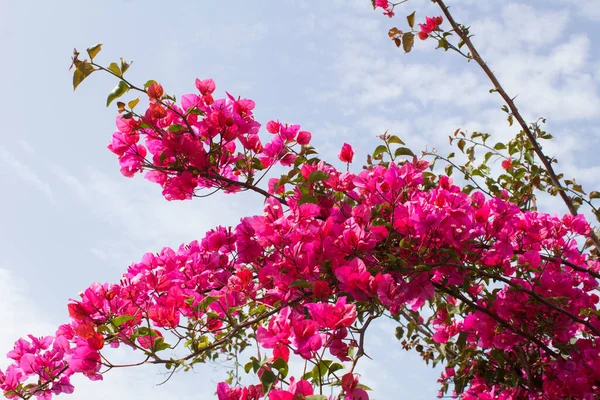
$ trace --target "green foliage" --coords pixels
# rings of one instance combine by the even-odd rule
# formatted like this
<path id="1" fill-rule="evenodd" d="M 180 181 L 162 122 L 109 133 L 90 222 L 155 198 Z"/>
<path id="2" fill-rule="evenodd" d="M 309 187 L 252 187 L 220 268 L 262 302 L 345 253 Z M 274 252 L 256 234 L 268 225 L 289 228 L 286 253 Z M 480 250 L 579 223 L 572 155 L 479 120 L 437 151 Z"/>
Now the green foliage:
<path id="1" fill-rule="evenodd" d="M 107 101 L 106 106 L 108 107 L 115 99 L 119 98 L 130 90 L 130 88 L 128 84 L 123 81 L 119 81 L 117 85 L 109 94 L 107 98 Z"/>

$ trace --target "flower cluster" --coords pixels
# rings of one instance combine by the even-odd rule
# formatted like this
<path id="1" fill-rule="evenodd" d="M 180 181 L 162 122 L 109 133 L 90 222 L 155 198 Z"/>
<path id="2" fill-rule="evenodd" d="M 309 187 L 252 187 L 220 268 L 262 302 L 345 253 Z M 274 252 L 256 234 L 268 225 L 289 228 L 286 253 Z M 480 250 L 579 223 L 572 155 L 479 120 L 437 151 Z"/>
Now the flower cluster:
<path id="1" fill-rule="evenodd" d="M 426 24 L 419 24 L 420 30 L 418 37 L 422 40 L 426 40 L 432 32 L 436 30 L 443 22 L 443 17 L 440 16 L 436 17 L 426 17 Z"/>
<path id="2" fill-rule="evenodd" d="M 291 148 L 295 145 L 308 145 L 312 135 L 308 132 L 300 130 L 300 125 L 289 125 L 271 121 L 267 125 L 267 130 L 273 134 L 270 140 L 263 144 L 258 134 L 261 125 L 253 118 L 254 101 L 231 96 L 215 100 L 213 96 L 216 86 L 212 79 L 196 79 L 197 93 L 182 96 L 180 105 L 164 97 L 164 89 L 157 82 L 148 83 L 149 106 L 144 114 L 128 112 L 117 118 L 117 129 L 108 148 L 118 156 L 122 174 L 129 178 L 147 168 L 146 178 L 161 185 L 165 198 L 169 200 L 191 199 L 196 189 L 222 189 L 226 192 L 240 191 L 240 186 L 236 184 L 242 178 L 252 180 L 255 173 L 279 163 L 285 166 L 292 165 L 296 157 Z"/>
<path id="3" fill-rule="evenodd" d="M 387 0 L 375 0 L 374 3 L 374 7 L 377 8 L 382 8 L 384 11 L 384 15 L 389 16 L 387 17 L 392 18 L 395 14 L 393 10 L 393 6 L 391 6 L 389 1 Z"/>
<path id="4" fill-rule="evenodd" d="M 262 214 L 244 218 L 233 228 L 217 227 L 199 241 L 144 256 L 140 262 L 131 265 L 118 283 L 93 284 L 68 306 L 71 323 L 61 326 L 53 337 L 20 339 L 9 355 L 13 362 L 0 376 L 0 387 L 9 399 L 37 397 L 46 400 L 56 394 L 73 392 L 69 377 L 78 372 L 96 381 L 103 366 L 112 367 L 105 355 L 107 347 L 127 346 L 143 354 L 146 360 L 176 369 L 224 356 L 253 339 L 270 357 L 255 357 L 246 368 L 255 372 L 262 384 L 243 387 L 220 383 L 216 389 L 219 400 L 268 398 L 274 400 L 313 396 L 314 387 L 329 381 L 341 388 L 342 398 L 368 400 L 368 395 L 353 373 L 353 366 L 364 353 L 362 338 L 370 320 L 384 314 L 426 326 L 432 333 L 428 343 L 432 349 L 446 349 L 441 359 L 448 365 L 440 380 L 445 389 L 452 382 L 463 398 L 590 399 L 599 391 L 600 322 L 597 292 L 600 263 L 578 249 L 578 239 L 588 236 L 591 229 L 582 216 L 557 218 L 543 213 L 524 211 L 502 198 L 486 198 L 481 192 L 466 194 L 445 175 L 432 179 L 426 161 L 415 158 L 411 162 L 370 164 L 361 173 L 342 172 L 305 152 L 312 136 L 297 126 L 270 121 L 265 126 L 272 139 L 263 145 L 259 137 L 260 124 L 252 118 L 254 101 L 230 97 L 215 100 L 213 80 L 196 80 L 197 94 L 183 96 L 180 106 L 164 99 L 164 91 L 157 83 L 148 84 L 149 108 L 143 115 L 120 116 L 109 149 L 118 155 L 122 171 L 127 177 L 148 168 L 148 178 L 160 184 L 167 199 L 189 199 L 197 188 L 222 188 L 231 193 L 252 185 L 251 176 L 276 163 L 290 168 L 286 174 L 270 181 L 265 203 Z M 288 362 L 293 355 L 315 363 L 315 370 L 299 379 L 286 378 Z M 338 157 L 345 163 L 352 162 L 354 150 L 345 143 Z"/>

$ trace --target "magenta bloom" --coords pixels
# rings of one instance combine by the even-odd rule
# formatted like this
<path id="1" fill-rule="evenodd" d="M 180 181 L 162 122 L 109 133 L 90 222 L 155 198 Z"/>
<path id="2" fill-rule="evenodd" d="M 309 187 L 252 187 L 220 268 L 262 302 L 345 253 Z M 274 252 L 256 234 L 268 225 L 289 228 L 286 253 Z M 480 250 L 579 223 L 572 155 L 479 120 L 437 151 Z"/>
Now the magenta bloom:
<path id="1" fill-rule="evenodd" d="M 350 144 L 344 143 L 340 152 L 338 155 L 339 159 L 343 162 L 347 163 L 351 163 L 353 159 L 354 153 L 353 149 L 352 148 Z"/>
<path id="2" fill-rule="evenodd" d="M 429 35 L 435 30 L 436 30 L 438 26 L 442 24 L 443 20 L 443 17 L 439 16 L 434 18 L 430 17 L 426 17 L 426 24 L 418 24 L 421 30 L 418 34 L 419 38 L 423 40 L 427 39 Z"/>

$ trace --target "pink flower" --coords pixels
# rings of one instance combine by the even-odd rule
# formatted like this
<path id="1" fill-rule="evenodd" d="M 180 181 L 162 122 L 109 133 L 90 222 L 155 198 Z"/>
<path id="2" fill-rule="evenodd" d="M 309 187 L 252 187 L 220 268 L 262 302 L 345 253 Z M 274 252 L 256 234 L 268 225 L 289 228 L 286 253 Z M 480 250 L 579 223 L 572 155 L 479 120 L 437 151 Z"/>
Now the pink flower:
<path id="1" fill-rule="evenodd" d="M 421 30 L 418 34 L 419 38 L 423 40 L 427 39 L 430 34 L 438 28 L 438 26 L 442 24 L 443 20 L 444 19 L 440 16 L 432 18 L 433 17 L 426 17 L 426 24 L 418 24 Z"/>
<path id="2" fill-rule="evenodd" d="M 195 83 L 198 90 L 203 96 L 208 95 L 210 95 L 215 91 L 216 87 L 215 83 L 213 79 L 208 79 L 204 80 L 196 79 Z"/>
<path id="3" fill-rule="evenodd" d="M 303 145 L 308 145 L 311 140 L 311 133 L 307 131 L 300 131 L 297 136 L 296 140 L 298 144 Z"/>
<path id="4" fill-rule="evenodd" d="M 267 328 L 260 326 L 258 327 L 256 336 L 259 343 L 266 348 L 274 348 L 279 344 L 288 344 L 291 331 L 291 327 L 289 318 L 291 311 L 289 307 L 284 307 L 277 316 L 272 317 Z"/>
<path id="5" fill-rule="evenodd" d="M 426 40 L 429 36 L 429 34 L 423 31 L 420 31 L 418 34 L 419 39 L 424 40 Z"/>
<path id="6" fill-rule="evenodd" d="M 353 376 L 351 373 L 347 373 L 342 377 L 341 382 L 342 389 L 344 390 L 346 395 L 343 400 L 369 400 L 369 396 L 365 390 L 357 387 L 358 383 L 358 377 Z"/>
<path id="7" fill-rule="evenodd" d="M 294 140 L 301 126 L 297 124 L 291 125 L 286 124 L 281 126 L 280 133 L 283 139 L 287 142 Z"/>
<path id="8" fill-rule="evenodd" d="M 340 297 L 336 303 L 337 304 L 321 303 L 310 303 L 305 305 L 308 310 L 311 317 L 322 329 L 334 329 L 351 326 L 356 318 L 356 306 L 353 304 L 346 304 L 346 297 Z"/>
<path id="9" fill-rule="evenodd" d="M 281 124 L 278 122 L 274 121 L 270 120 L 272 121 L 268 121 L 266 127 L 268 132 L 274 134 L 279 133 L 279 132 L 281 128 Z"/>
<path id="10" fill-rule="evenodd" d="M 291 382 L 287 390 L 272 390 L 269 394 L 269 400 L 298 400 L 303 399 L 314 394 L 314 391 L 312 386 L 308 381 L 304 380 L 295 381 L 292 376 L 290 379 Z"/>
<path id="11" fill-rule="evenodd" d="M 512 160 L 510 159 L 506 159 L 502 161 L 501 165 L 504 170 L 508 170 L 514 168 L 514 167 L 512 164 Z"/>
<path id="12" fill-rule="evenodd" d="M 69 367 L 72 372 L 80 372 L 88 376 L 96 375 L 101 367 L 100 361 L 101 361 L 100 355 L 97 350 L 90 348 L 86 340 L 79 339 L 69 361 Z"/>
<path id="13" fill-rule="evenodd" d="M 159 84 L 155 82 L 156 83 L 153 83 L 148 87 L 147 92 L 148 96 L 152 99 L 159 99 L 163 96 L 164 92 L 164 91 L 163 87 Z"/>
<path id="14" fill-rule="evenodd" d="M 315 321 L 307 320 L 294 320 L 293 329 L 295 338 L 293 344 L 297 348 L 296 353 L 301 355 L 304 359 L 310 359 L 314 352 L 318 351 L 322 346 L 322 339 L 318 332 L 318 326 Z"/>
<path id="15" fill-rule="evenodd" d="M 384 15 L 386 15 L 390 18 L 394 16 L 393 8 L 390 5 L 388 0 L 376 0 L 375 3 L 375 8 L 381 8 L 385 10 Z"/>
<path id="16" fill-rule="evenodd" d="M 346 396 L 344 400 L 369 400 L 369 398 L 368 394 L 364 389 L 360 388 L 356 388 L 350 392 L 347 392 Z"/>
<path id="17" fill-rule="evenodd" d="M 350 144 L 344 143 L 340 152 L 338 155 L 339 159 L 343 162 L 347 163 L 351 163 L 353 159 L 354 153 L 353 149 L 352 148 Z"/>
<path id="18" fill-rule="evenodd" d="M 217 386 L 217 392 L 218 400 L 257 400 L 262 397 L 263 397 L 262 388 L 258 386 L 252 385 L 245 387 L 230 387 L 228 383 L 224 382 L 220 382 Z"/>

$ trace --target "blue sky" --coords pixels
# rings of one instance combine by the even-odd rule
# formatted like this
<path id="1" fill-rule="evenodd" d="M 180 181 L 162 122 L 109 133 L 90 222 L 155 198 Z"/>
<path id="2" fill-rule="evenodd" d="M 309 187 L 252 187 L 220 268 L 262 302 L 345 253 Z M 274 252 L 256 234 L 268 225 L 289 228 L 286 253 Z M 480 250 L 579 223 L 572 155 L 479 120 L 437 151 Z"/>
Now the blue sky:
<path id="1" fill-rule="evenodd" d="M 225 91 L 257 101 L 256 118 L 263 123 L 272 118 L 300 124 L 311 133 L 324 158 L 332 160 L 344 141 L 357 147 L 356 169 L 385 129 L 401 137 L 417 151 L 434 148 L 447 152 L 447 136 L 458 128 L 488 132 L 505 139 L 516 132 L 507 125 L 497 97 L 488 93 L 490 85 L 479 70 L 456 55 L 433 50 L 433 42 L 419 42 L 411 55 L 404 55 L 387 39 L 387 29 L 405 24 L 403 16 L 418 8 L 417 19 L 440 14 L 428 0 L 410 0 L 392 21 L 373 11 L 368 0 L 292 1 L 167 2 L 131 0 L 42 2 L 44 1 L 0 2 L 0 48 L 3 52 L 0 109 L 4 111 L 0 150 L 0 179 L 4 195 L 0 197 L 0 353 L 6 353 L 17 338 L 29 332 L 40 335 L 53 333 L 56 326 L 67 321 L 66 301 L 94 281 L 117 281 L 127 266 L 146 252 L 194 240 L 216 224 L 233 225 L 243 216 L 260 212 L 261 200 L 252 196 L 219 196 L 187 202 L 167 203 L 156 185 L 140 179 L 129 180 L 120 175 L 116 159 L 106 148 L 114 128 L 115 108 L 105 108 L 105 96 L 116 83 L 107 76 L 93 75 L 73 93 L 68 69 L 73 46 L 81 50 L 98 42 L 105 45 L 97 60 L 108 63 L 122 56 L 134 61 L 128 79 L 142 83 L 151 78 L 160 81 L 168 92 L 182 94 L 194 91 L 194 78 L 214 78 L 220 95 Z M 574 176 L 590 190 L 600 187 L 597 147 L 600 137 L 600 37 L 595 29 L 600 21 L 600 4 L 597 0 L 505 1 L 479 0 L 448 0 L 457 19 L 472 26 L 476 44 L 529 120 L 542 116 L 548 118 L 548 129 L 557 139 L 545 149 L 560 159 L 559 169 L 567 176 Z M 426 367 L 416 356 L 402 351 L 394 336 L 394 324 L 383 321 L 373 329 L 367 350 L 373 358 L 362 365 L 365 383 L 374 388 L 372 399 L 435 399 L 437 372 Z M 111 371 L 100 384 L 79 380 L 73 399 L 209 399 L 225 373 L 212 364 L 178 376 L 160 387 L 163 376 L 156 368 Z M 540 202 L 546 212 L 564 212 L 554 198 Z M 131 360 L 132 354 L 117 352 L 115 359 Z"/>

